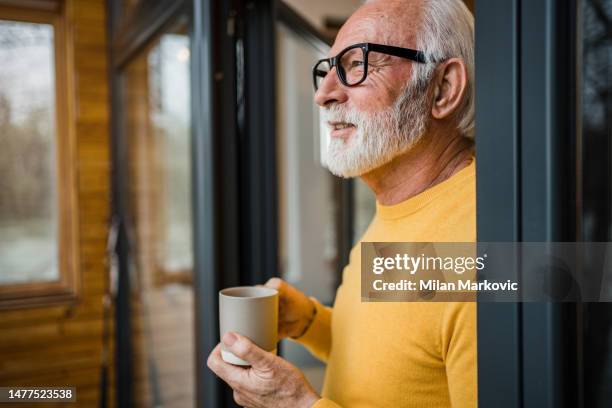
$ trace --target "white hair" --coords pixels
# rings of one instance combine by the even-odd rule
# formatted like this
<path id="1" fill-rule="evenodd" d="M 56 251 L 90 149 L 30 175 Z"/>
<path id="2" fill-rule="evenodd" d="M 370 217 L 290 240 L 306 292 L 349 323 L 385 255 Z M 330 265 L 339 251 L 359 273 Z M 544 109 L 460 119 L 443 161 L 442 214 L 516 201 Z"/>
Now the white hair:
<path id="1" fill-rule="evenodd" d="M 411 149 L 424 135 L 428 126 L 431 104 L 427 91 L 436 66 L 445 59 L 456 57 L 464 60 L 468 73 L 467 89 L 457 115 L 459 119 L 457 128 L 462 136 L 473 139 L 474 135 L 474 43 L 473 16 L 460 0 L 422 0 L 424 6 L 416 40 L 416 48 L 424 52 L 427 62 L 413 64 L 413 75 L 391 107 L 373 112 L 360 111 L 356 108 L 337 103 L 329 104 L 324 111 L 325 118 L 328 123 L 338 123 L 353 124 L 355 133 L 347 140 L 332 138 L 328 146 L 327 166 L 332 173 L 342 177 L 353 177 L 362 175 L 383 165 Z"/>
<path id="2" fill-rule="evenodd" d="M 461 58 L 466 65 L 468 77 L 466 92 L 458 113 L 459 120 L 458 129 L 463 136 L 473 139 L 474 135 L 475 110 L 474 103 L 475 96 L 474 75 L 474 18 L 462 0 L 422 0 L 423 8 L 419 29 L 417 30 L 416 45 L 417 49 L 424 52 L 427 60 L 426 64 L 414 64 L 413 76 L 412 81 L 418 83 L 429 83 L 437 63 L 443 60 L 454 57 Z"/>

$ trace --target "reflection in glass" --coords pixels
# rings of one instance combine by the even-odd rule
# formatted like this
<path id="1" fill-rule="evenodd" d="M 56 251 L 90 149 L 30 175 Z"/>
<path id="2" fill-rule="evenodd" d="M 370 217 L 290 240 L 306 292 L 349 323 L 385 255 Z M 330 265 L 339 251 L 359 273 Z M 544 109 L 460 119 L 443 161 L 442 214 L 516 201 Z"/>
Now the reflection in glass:
<path id="1" fill-rule="evenodd" d="M 582 111 L 581 119 L 583 154 L 583 240 L 588 241 L 612 241 L 612 39 L 612 0 L 586 0 L 580 3 L 582 8 Z M 612 407 L 612 323 L 612 306 L 607 303 L 585 303 L 583 307 L 584 329 L 584 407 Z"/>
<path id="2" fill-rule="evenodd" d="M 160 189 L 159 196 L 163 202 L 159 209 L 161 213 L 159 221 L 160 229 L 159 235 L 158 268 L 167 273 L 190 273 L 193 267 L 191 211 L 190 157 L 189 86 L 189 48 L 188 39 L 185 35 L 166 34 L 160 40 L 159 47 L 154 48 L 149 55 L 150 117 L 152 123 L 153 137 L 157 144 L 155 161 L 159 177 L 157 181 Z"/>
<path id="3" fill-rule="evenodd" d="M 191 285 L 193 264 L 191 189 L 190 105 L 189 38 L 183 25 L 158 37 L 146 51 L 130 62 L 123 77 L 125 114 L 124 135 L 127 144 L 130 215 L 130 228 L 133 238 L 132 259 L 134 296 L 131 303 L 133 328 L 136 406 L 190 407 L 195 405 L 194 380 L 195 360 L 193 320 L 193 290 Z"/>
<path id="4" fill-rule="evenodd" d="M 0 20 L 0 247 L 0 284 L 54 281 L 59 280 L 58 227 L 58 214 L 56 201 L 55 106 L 54 32 L 51 25 Z"/>
<path id="5" fill-rule="evenodd" d="M 124 19 L 125 19 L 129 18 L 131 14 L 138 7 L 142 0 L 123 0 L 121 1 L 122 11 L 121 9 L 122 15 L 120 16 Z"/>

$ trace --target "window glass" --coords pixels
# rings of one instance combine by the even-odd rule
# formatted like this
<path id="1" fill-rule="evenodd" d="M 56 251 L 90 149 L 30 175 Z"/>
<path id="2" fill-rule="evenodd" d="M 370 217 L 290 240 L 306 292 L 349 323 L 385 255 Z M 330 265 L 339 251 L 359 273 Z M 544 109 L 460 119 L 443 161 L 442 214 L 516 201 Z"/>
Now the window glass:
<path id="1" fill-rule="evenodd" d="M 130 62 L 122 77 L 124 93 L 124 135 L 128 157 L 127 192 L 129 199 L 129 218 L 131 269 L 130 274 L 132 289 L 131 310 L 134 374 L 136 406 L 174 406 L 187 407 L 195 405 L 194 296 L 192 282 L 193 256 L 191 190 L 191 180 L 190 47 L 186 26 L 178 25 L 160 35 L 139 55 Z"/>
<path id="2" fill-rule="evenodd" d="M 130 16 L 136 8 L 141 2 L 143 0 L 122 0 L 121 2 L 122 8 L 121 13 L 122 11 L 122 17 L 126 18 Z"/>
<path id="3" fill-rule="evenodd" d="M 54 31 L 52 25 L 0 20 L 0 131 L 0 284 L 11 284 L 55 281 L 59 279 L 58 216 L 56 188 L 56 164 Z"/>
<path id="4" fill-rule="evenodd" d="M 152 137 L 157 145 L 155 161 L 158 167 L 160 188 L 160 197 L 163 204 L 160 208 L 160 242 L 158 256 L 158 266 L 168 273 L 189 272 L 193 269 L 190 166 L 190 133 L 189 60 L 190 55 L 188 37 L 180 34 L 167 34 L 160 38 L 159 46 L 153 49 L 148 57 L 150 94 L 150 115 L 153 133 Z"/>
<path id="5" fill-rule="evenodd" d="M 582 135 L 583 179 L 582 203 L 583 215 L 582 233 L 584 241 L 599 241 L 606 242 L 612 240 L 612 40 L 609 30 L 612 25 L 612 0 L 585 0 L 579 3 L 582 8 L 581 70 L 581 91 L 582 107 L 580 124 Z M 584 331 L 583 347 L 584 359 L 584 406 L 593 407 L 612 407 L 612 325 L 612 307 L 607 303 L 585 303 L 583 307 Z"/>
<path id="6" fill-rule="evenodd" d="M 280 228 L 279 232 L 281 277 L 310 296 L 314 296 L 323 303 L 330 304 L 334 298 L 337 280 L 336 269 L 338 252 L 336 245 L 336 223 L 334 186 L 335 178 L 321 164 L 319 145 L 320 135 L 319 110 L 313 102 L 313 87 L 311 79 L 311 69 L 314 61 L 322 57 L 323 52 L 283 24 L 277 24 L 277 57 L 281 63 L 277 65 L 278 69 L 277 85 L 278 113 L 277 133 L 278 157 Z M 283 345 L 283 356 L 303 370 L 313 386 L 321 388 L 325 367 L 298 344 L 286 341 Z"/>

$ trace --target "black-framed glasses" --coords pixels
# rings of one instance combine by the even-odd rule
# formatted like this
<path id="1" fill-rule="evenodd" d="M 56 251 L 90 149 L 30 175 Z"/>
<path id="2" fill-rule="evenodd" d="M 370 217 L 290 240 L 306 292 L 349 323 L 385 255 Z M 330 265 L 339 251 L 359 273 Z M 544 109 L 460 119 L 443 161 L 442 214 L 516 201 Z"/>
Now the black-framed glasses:
<path id="1" fill-rule="evenodd" d="M 422 63 L 426 62 L 425 54 L 421 51 L 412 49 L 393 46 L 370 43 L 359 43 L 350 46 L 344 49 L 334 57 L 327 58 L 319 60 L 313 68 L 313 80 L 315 92 L 323 80 L 333 67 L 336 67 L 336 73 L 342 84 L 349 87 L 359 85 L 366 79 L 368 70 L 368 56 L 371 51 L 403 58 Z"/>

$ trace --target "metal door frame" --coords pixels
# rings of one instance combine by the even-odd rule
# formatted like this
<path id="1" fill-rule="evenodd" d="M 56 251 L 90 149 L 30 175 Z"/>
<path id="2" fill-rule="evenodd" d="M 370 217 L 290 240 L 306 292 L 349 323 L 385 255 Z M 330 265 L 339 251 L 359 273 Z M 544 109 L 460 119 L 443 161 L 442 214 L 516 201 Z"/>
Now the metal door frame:
<path id="1" fill-rule="evenodd" d="M 581 216 L 577 194 L 580 189 L 580 170 L 579 133 L 576 127 L 576 27 L 577 1 L 533 0 L 493 0 L 476 2 L 476 108 L 478 241 L 578 241 Z M 507 303 L 503 304 L 479 303 L 478 308 L 479 405 L 485 407 L 580 407 L 580 351 L 577 346 L 579 319 L 576 304 Z"/>

